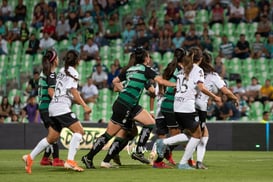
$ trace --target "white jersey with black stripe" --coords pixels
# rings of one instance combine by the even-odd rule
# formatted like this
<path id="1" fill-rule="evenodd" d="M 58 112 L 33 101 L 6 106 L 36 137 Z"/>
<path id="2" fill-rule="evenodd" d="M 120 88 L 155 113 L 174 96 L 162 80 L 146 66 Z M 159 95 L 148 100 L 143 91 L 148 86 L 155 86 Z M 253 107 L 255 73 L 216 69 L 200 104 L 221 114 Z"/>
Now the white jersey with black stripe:
<path id="1" fill-rule="evenodd" d="M 207 89 L 211 92 L 216 94 L 220 89 L 226 86 L 225 82 L 223 80 L 217 73 L 214 72 L 212 73 L 205 74 L 204 84 Z M 196 99 L 196 108 L 202 111 L 207 111 L 207 105 L 209 97 L 210 96 L 208 96 L 200 91 L 199 91 L 197 96 Z"/>
<path id="2" fill-rule="evenodd" d="M 71 108 L 73 97 L 70 91 L 71 88 L 76 88 L 77 90 L 78 85 L 78 81 L 73 78 L 70 76 L 66 75 L 66 74 L 63 67 L 58 74 L 56 80 L 56 85 L 54 95 L 49 106 L 49 115 L 52 116 L 57 116 L 65 114 L 71 112 Z M 74 68 L 70 66 L 69 65 L 68 72 L 77 79 L 79 75 L 75 68 Z"/>
<path id="3" fill-rule="evenodd" d="M 176 91 L 174 103 L 174 112 L 185 113 L 192 113 L 196 111 L 195 109 L 195 105 L 196 95 L 198 90 L 197 85 L 200 82 L 204 83 L 204 73 L 203 71 L 198 65 L 194 64 L 188 79 L 185 77 L 184 70 L 182 69 L 178 72 L 177 79 Z"/>

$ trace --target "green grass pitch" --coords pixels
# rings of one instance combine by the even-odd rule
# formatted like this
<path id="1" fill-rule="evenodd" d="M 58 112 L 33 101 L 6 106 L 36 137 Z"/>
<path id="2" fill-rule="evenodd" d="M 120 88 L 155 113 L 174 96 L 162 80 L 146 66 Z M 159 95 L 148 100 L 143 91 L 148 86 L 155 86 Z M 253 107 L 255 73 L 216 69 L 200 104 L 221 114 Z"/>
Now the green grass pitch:
<path id="1" fill-rule="evenodd" d="M 129 157 L 126 151 L 121 151 L 121 160 L 123 164 L 120 168 L 104 169 L 99 167 L 101 161 L 104 157 L 106 153 L 105 151 L 100 152 L 94 159 L 94 163 L 97 169 L 87 170 L 81 173 L 68 170 L 61 167 L 41 166 L 39 165 L 40 155 L 36 158 L 32 168 L 32 175 L 25 173 L 24 164 L 21 159 L 22 155 L 31 151 L 29 150 L 0 150 L 0 181 L 5 182 L 43 182 L 95 182 L 188 182 L 192 181 L 225 182 L 225 181 L 232 182 L 268 182 L 273 181 L 273 152 L 260 152 L 238 151 L 207 151 L 204 163 L 208 166 L 209 170 L 179 170 L 175 168 L 171 169 L 155 169 L 148 165 L 141 164 L 140 162 L 133 160 Z M 84 166 L 80 161 L 81 156 L 87 153 L 87 150 L 80 150 L 77 154 L 76 159 L 80 166 Z M 174 159 L 178 162 L 181 158 L 183 152 L 179 151 L 174 151 Z M 63 160 L 67 154 L 67 150 L 61 150 L 60 153 Z"/>

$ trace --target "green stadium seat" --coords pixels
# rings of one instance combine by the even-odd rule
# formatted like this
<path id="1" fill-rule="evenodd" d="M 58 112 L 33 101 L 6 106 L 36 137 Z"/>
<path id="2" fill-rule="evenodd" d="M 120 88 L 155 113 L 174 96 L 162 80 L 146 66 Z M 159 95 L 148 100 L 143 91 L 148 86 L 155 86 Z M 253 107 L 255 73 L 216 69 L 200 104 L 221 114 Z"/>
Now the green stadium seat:
<path id="1" fill-rule="evenodd" d="M 139 8 L 145 8 L 145 7 L 147 3 L 147 1 L 139 0 L 134 0 L 131 5 L 132 5 L 133 10 L 134 9 Z"/>
<path id="2" fill-rule="evenodd" d="M 69 44 L 68 40 L 63 40 L 56 45 L 57 46 L 58 46 L 57 50 L 60 51 L 66 51 L 69 45 Z"/>
<path id="3" fill-rule="evenodd" d="M 173 57 L 173 52 L 168 52 L 164 53 L 162 61 L 159 63 L 164 67 L 169 63 L 172 61 Z"/>
<path id="4" fill-rule="evenodd" d="M 152 58 L 155 62 L 159 62 L 160 63 L 162 59 L 162 57 L 161 53 L 154 51 L 156 52 L 153 52 L 149 55 L 153 57 Z"/>
<path id="5" fill-rule="evenodd" d="M 223 25 L 219 23 L 215 23 L 214 25 L 213 23 L 212 30 L 216 36 L 220 36 L 222 34 L 223 30 Z"/>
<path id="6" fill-rule="evenodd" d="M 124 16 L 131 13 L 132 12 L 132 8 L 127 4 L 125 5 L 120 7 L 119 9 L 119 13 L 122 18 Z"/>
<path id="7" fill-rule="evenodd" d="M 250 71 L 254 72 L 256 67 L 255 64 L 255 60 L 251 58 L 248 58 L 242 61 L 242 69 L 244 72 L 242 73 L 250 72 L 252 72 Z"/>
<path id="8" fill-rule="evenodd" d="M 36 54 L 34 57 L 33 66 L 37 66 L 41 65 L 43 55 L 41 54 Z"/>
<path id="9" fill-rule="evenodd" d="M 76 115 L 79 120 L 82 121 L 84 120 L 84 112 L 83 108 L 79 105 L 77 104 L 73 104 L 72 106 L 72 110 Z"/>
<path id="10" fill-rule="evenodd" d="M 111 49 L 110 46 L 102 46 L 101 48 L 100 46 L 100 50 L 99 53 L 100 57 L 105 58 L 106 58 L 110 57 L 111 53 Z"/>
<path id="11" fill-rule="evenodd" d="M 224 30 L 223 28 L 224 35 L 225 33 L 228 37 L 235 36 L 236 27 L 235 24 L 231 23 L 225 23 L 224 26 Z"/>
<path id="12" fill-rule="evenodd" d="M 242 65 L 241 61 L 242 62 L 241 60 L 237 58 L 232 58 L 234 59 L 229 60 L 228 67 L 228 72 L 231 73 L 240 73 L 238 74 L 242 73 Z"/>
<path id="13" fill-rule="evenodd" d="M 195 22 L 200 23 L 209 22 L 209 15 L 208 10 L 204 9 L 197 11 L 197 16 L 196 14 Z"/>
<path id="14" fill-rule="evenodd" d="M 252 103 L 251 103 L 249 115 L 249 119 L 255 121 L 260 121 L 262 118 L 263 108 L 263 104 L 261 102 L 257 101 L 256 101 Z"/>
<path id="15" fill-rule="evenodd" d="M 239 36 L 241 34 L 245 34 L 247 38 L 248 34 L 248 24 L 246 23 L 241 22 L 243 23 L 238 24 L 235 33 L 236 31 L 236 35 Z"/>

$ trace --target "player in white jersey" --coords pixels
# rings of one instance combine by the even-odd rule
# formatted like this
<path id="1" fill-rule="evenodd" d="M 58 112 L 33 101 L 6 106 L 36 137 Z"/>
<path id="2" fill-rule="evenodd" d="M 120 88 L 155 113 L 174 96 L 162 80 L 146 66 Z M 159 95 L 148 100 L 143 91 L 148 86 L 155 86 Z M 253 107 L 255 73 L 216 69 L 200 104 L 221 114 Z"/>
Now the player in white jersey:
<path id="1" fill-rule="evenodd" d="M 219 75 L 215 72 L 213 67 L 211 64 L 212 59 L 209 53 L 205 52 L 203 52 L 203 59 L 199 66 L 204 70 L 205 77 L 204 82 L 206 88 L 210 91 L 216 94 L 217 94 L 219 90 L 224 94 L 226 95 L 236 103 L 234 104 L 238 104 L 238 100 L 236 96 L 227 88 L 225 83 Z M 209 136 L 208 130 L 206 126 L 207 106 L 209 96 L 208 96 L 201 92 L 199 92 L 196 98 L 196 109 L 199 116 L 200 123 L 202 134 L 201 140 L 197 147 L 197 159 L 196 168 L 199 169 L 207 169 L 207 168 L 203 163 L 203 161 Z"/>
<path id="2" fill-rule="evenodd" d="M 191 158 L 195 148 L 196 148 L 200 141 L 201 135 L 201 131 L 199 119 L 195 109 L 195 98 L 198 91 L 199 90 L 213 98 L 217 102 L 221 101 L 220 97 L 217 96 L 206 89 L 204 85 L 204 75 L 203 70 L 196 64 L 200 64 L 202 60 L 202 51 L 198 48 L 194 47 L 189 50 L 189 56 L 185 56 L 181 61 L 182 65 L 182 69 L 178 72 L 177 79 L 177 83 L 174 104 L 174 110 L 176 119 L 180 127 L 184 129 L 188 130 L 191 137 L 185 149 L 184 155 L 179 163 L 178 168 L 181 169 L 195 169 L 188 165 L 188 159 Z M 157 142 L 157 152 L 159 156 L 163 156 L 167 143 L 159 139 Z M 179 138 L 176 139 L 179 141 Z"/>
<path id="3" fill-rule="evenodd" d="M 65 64 L 64 68 L 62 68 L 57 76 L 56 83 L 55 91 L 53 97 L 49 106 L 49 115 L 52 120 L 47 137 L 41 140 L 30 154 L 23 157 L 26 163 L 25 167 L 27 172 L 31 174 L 31 168 L 33 161 L 34 157 L 38 155 L 42 151 L 51 144 L 55 142 L 59 139 L 62 128 L 65 127 L 69 128 L 73 133 L 68 152 L 68 157 L 65 163 L 64 162 L 64 167 L 77 171 L 83 171 L 83 169 L 77 165 L 74 159 L 76 152 L 81 140 L 84 133 L 83 128 L 80 122 L 70 108 L 73 100 L 74 101 L 79 104 L 82 105 L 85 112 L 90 113 L 91 111 L 88 105 L 84 102 L 79 93 L 77 89 L 78 83 L 78 73 L 76 70 L 80 60 L 79 55 L 75 50 L 71 50 L 66 53 L 64 58 Z"/>

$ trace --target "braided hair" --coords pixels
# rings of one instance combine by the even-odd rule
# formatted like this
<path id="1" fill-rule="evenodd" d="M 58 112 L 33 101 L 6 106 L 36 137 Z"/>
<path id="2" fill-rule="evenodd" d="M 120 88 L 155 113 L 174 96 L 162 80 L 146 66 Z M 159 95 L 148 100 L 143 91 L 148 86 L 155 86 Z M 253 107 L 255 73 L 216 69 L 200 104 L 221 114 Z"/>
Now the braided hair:
<path id="1" fill-rule="evenodd" d="M 75 80 L 78 81 L 78 79 L 72 75 L 71 74 L 68 70 L 69 66 L 70 66 L 74 67 L 78 65 L 80 60 L 79 53 L 77 51 L 73 50 L 69 50 L 66 54 L 63 59 L 65 63 L 64 68 L 65 73 L 66 75 L 71 77 Z"/>
<path id="2" fill-rule="evenodd" d="M 47 50 L 42 59 L 42 70 L 44 75 L 49 76 L 51 73 L 51 69 L 54 64 L 54 61 L 57 57 L 57 53 L 54 49 L 50 49 L 48 50 Z"/>

